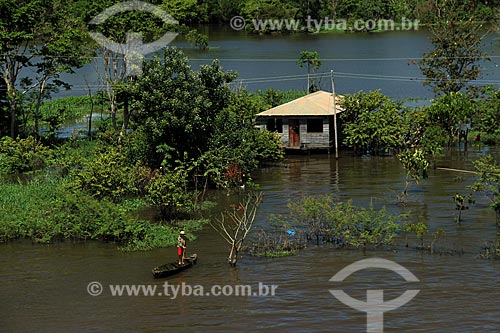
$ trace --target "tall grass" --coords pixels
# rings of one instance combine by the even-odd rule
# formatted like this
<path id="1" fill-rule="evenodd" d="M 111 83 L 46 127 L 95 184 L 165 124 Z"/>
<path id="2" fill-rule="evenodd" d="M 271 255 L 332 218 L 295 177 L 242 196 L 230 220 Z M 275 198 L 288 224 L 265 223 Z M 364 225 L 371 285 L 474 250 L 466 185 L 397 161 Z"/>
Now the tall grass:
<path id="1" fill-rule="evenodd" d="M 94 96 L 92 98 L 89 96 L 70 96 L 68 97 L 61 98 L 45 101 L 40 105 L 40 112 L 42 119 L 57 115 L 61 113 L 65 120 L 69 120 L 89 115 L 92 108 L 92 102 L 93 104 L 93 114 L 104 113 L 108 110 L 108 102 Z"/>
<path id="2" fill-rule="evenodd" d="M 33 180 L 24 185 L 20 184 L 0 184 L 0 242 L 5 242 L 13 239 L 28 238 L 35 242 L 46 243 L 67 239 L 77 239 L 82 240 L 91 239 L 116 242 L 125 250 L 146 250 L 158 247 L 172 246 L 176 243 L 179 227 L 172 225 L 151 224 L 150 222 L 138 219 L 132 217 L 127 206 L 114 204 L 107 200 L 98 200 L 83 192 L 65 190 L 62 180 L 53 178 Z M 187 232 L 192 231 L 201 227 L 202 221 L 185 221 L 182 226 Z"/>

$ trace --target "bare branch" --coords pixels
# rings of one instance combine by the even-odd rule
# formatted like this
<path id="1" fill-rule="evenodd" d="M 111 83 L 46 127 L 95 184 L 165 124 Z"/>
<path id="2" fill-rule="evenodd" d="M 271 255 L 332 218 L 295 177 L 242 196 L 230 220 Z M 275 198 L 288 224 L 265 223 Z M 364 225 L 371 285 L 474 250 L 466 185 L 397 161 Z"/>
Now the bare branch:
<path id="1" fill-rule="evenodd" d="M 243 202 L 240 203 L 239 207 L 221 214 L 221 218 L 214 222 L 210 222 L 210 224 L 231 246 L 228 260 L 231 265 L 236 265 L 238 258 L 238 253 L 241 249 L 246 238 L 252 229 L 254 223 L 258 208 L 262 200 L 263 194 L 262 192 L 256 194 L 252 193 L 247 194 Z M 226 214 L 229 218 L 225 218 Z"/>

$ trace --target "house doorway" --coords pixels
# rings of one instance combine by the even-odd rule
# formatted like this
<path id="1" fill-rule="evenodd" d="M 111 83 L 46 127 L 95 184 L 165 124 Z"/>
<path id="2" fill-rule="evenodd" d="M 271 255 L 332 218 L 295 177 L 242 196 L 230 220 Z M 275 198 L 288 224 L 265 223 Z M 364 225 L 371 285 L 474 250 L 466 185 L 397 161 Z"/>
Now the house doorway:
<path id="1" fill-rule="evenodd" d="M 300 124 L 298 119 L 289 119 L 288 123 L 289 131 L 289 146 L 292 147 L 299 147 L 300 145 Z"/>

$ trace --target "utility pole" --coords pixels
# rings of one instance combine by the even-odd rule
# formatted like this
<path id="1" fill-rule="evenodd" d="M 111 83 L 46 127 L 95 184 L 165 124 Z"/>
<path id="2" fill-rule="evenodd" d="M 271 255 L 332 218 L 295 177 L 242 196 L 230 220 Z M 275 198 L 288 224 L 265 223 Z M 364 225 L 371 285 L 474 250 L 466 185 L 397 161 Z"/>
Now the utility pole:
<path id="1" fill-rule="evenodd" d="M 331 75 L 332 95 L 333 99 L 334 119 L 334 126 L 335 146 L 335 158 L 337 159 L 339 158 L 338 153 L 338 144 L 337 125 L 337 118 L 336 103 L 336 99 L 334 85 L 333 70 L 331 70 Z"/>

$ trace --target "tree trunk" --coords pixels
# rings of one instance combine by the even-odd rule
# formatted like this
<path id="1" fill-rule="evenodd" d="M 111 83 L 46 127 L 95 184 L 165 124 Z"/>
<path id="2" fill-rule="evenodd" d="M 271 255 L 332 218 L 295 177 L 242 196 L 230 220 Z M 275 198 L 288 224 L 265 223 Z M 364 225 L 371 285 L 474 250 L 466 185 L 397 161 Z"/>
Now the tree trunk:
<path id="1" fill-rule="evenodd" d="M 11 124 L 10 129 L 11 137 L 12 139 L 16 139 L 18 132 L 18 126 L 16 113 L 16 109 L 15 96 L 13 96 L 13 99 L 9 101 L 10 110 L 11 120 Z"/>
<path id="2" fill-rule="evenodd" d="M 124 104 L 123 117 L 123 121 L 120 137 L 125 135 L 127 130 L 130 116 L 129 109 L 129 101 L 128 97 L 125 97 Z"/>
<path id="3" fill-rule="evenodd" d="M 407 193 L 407 192 L 411 183 L 412 182 L 408 179 L 408 175 L 405 180 L 405 187 L 403 193 L 406 197 Z"/>
<path id="4" fill-rule="evenodd" d="M 5 71 L 3 74 L 3 79 L 5 83 L 7 90 L 7 96 L 9 105 L 10 117 L 11 122 L 10 125 L 10 135 L 12 139 L 16 139 L 18 132 L 18 126 L 16 110 L 17 103 L 16 98 L 16 93 L 15 84 L 17 77 L 17 73 L 14 64 L 9 61 L 4 65 L 6 66 Z"/>
<path id="5" fill-rule="evenodd" d="M 90 87 L 89 88 L 89 94 L 91 105 L 89 120 L 88 131 L 88 138 L 90 142 L 92 139 L 92 131 L 91 133 L 92 127 L 92 121 L 94 105 L 94 100 L 92 96 L 92 93 Z"/>
<path id="6" fill-rule="evenodd" d="M 228 262 L 232 267 L 236 266 L 237 261 L 238 251 L 237 251 L 235 243 L 233 242 L 232 246 L 231 244 L 231 249 L 228 258 Z"/>
<path id="7" fill-rule="evenodd" d="M 332 20 L 335 20 L 337 15 L 337 8 L 340 1 L 341 0 L 331 0 L 332 9 L 331 13 L 332 17 Z"/>
<path id="8" fill-rule="evenodd" d="M 35 120 L 34 129 L 35 137 L 39 139 L 39 122 L 40 114 L 39 112 L 42 98 L 46 82 L 47 82 L 47 78 L 44 78 L 40 83 L 39 89 L 38 91 L 35 109 Z"/>
<path id="9" fill-rule="evenodd" d="M 116 121 L 116 108 L 117 110 L 116 101 L 114 95 L 112 96 L 110 96 L 110 110 L 112 121 L 113 130 L 117 128 Z"/>

